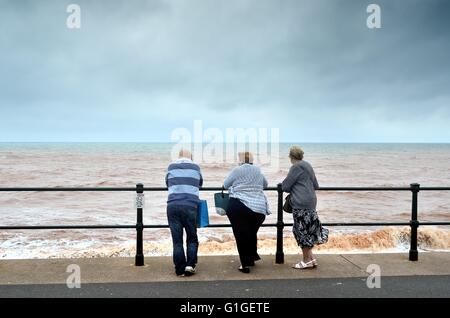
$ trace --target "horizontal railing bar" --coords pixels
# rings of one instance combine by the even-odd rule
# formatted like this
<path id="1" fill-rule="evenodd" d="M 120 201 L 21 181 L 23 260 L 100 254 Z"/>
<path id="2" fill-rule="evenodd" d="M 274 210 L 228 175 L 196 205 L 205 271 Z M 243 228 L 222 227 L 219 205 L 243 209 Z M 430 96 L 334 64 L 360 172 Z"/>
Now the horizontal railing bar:
<path id="1" fill-rule="evenodd" d="M 317 189 L 319 191 L 411 191 L 411 187 L 319 187 L 321 188 Z"/>
<path id="2" fill-rule="evenodd" d="M 90 187 L 59 187 L 51 188 L 35 187 L 37 188 L 29 187 L 17 187 L 13 188 L 0 188 L 0 192 L 116 192 L 114 191 L 133 192 L 137 191 L 135 187 Z M 320 191 L 411 191 L 411 187 L 322 187 L 317 190 Z M 450 191 L 450 187 L 421 187 L 419 191 Z M 143 191 L 152 192 L 167 191 L 167 187 L 146 187 Z M 199 189 L 202 191 L 221 191 L 222 187 L 204 187 Z M 267 191 L 277 191 L 277 187 L 270 187 L 263 189 Z"/>
<path id="3" fill-rule="evenodd" d="M 449 191 L 450 189 L 450 187 L 420 187 L 420 191 Z"/>
<path id="4" fill-rule="evenodd" d="M 332 223 L 322 223 L 323 226 L 409 226 L 411 222 L 376 222 L 354 223 L 345 223 L 341 222 L 337 223 L 336 222 Z M 428 226 L 429 225 L 450 225 L 450 222 L 419 222 L 420 225 Z M 210 224 L 210 225 L 206 227 L 224 227 L 231 226 L 228 224 Z M 275 227 L 278 225 L 275 223 L 270 223 L 266 224 L 262 224 L 261 227 Z M 293 226 L 293 223 L 284 223 L 284 226 Z"/>
<path id="5" fill-rule="evenodd" d="M 119 191 L 127 192 L 135 192 L 136 188 L 107 187 L 99 188 L 88 188 L 90 187 L 82 188 L 70 188 L 64 187 L 66 188 L 0 188 L 0 192 L 121 192 Z"/>
<path id="6" fill-rule="evenodd" d="M 50 225 L 48 226 L 0 226 L 0 230 L 54 230 L 75 229 L 136 229 L 136 225 L 72 225 L 64 226 Z"/>
<path id="7" fill-rule="evenodd" d="M 408 222 L 373 222 L 355 223 L 351 223 L 353 222 L 346 223 L 341 222 L 337 223 L 323 223 L 324 226 L 403 226 L 410 225 L 410 223 Z"/>
<path id="8" fill-rule="evenodd" d="M 411 222 L 377 222 L 355 223 L 344 223 L 341 222 L 337 223 L 322 223 L 323 226 L 409 226 Z M 420 225 L 428 226 L 429 225 L 450 225 L 450 222 L 419 222 Z M 226 224 L 210 224 L 210 225 L 206 227 L 228 227 L 232 225 Z M 278 225 L 274 223 L 270 223 L 268 224 L 262 224 L 261 227 L 275 227 Z M 284 226 L 293 226 L 293 223 L 284 223 Z"/>
<path id="9" fill-rule="evenodd" d="M 0 230 L 52 230 L 75 229 L 136 229 L 136 225 L 70 225 L 64 226 L 52 225 L 47 226 L 0 226 Z M 337 223 L 323 223 L 324 226 L 407 226 L 411 224 L 408 222 L 375 222 L 355 223 L 351 223 L 339 222 Z M 424 226 L 431 225 L 450 225 L 450 222 L 420 222 L 419 224 Z M 158 225 L 144 225 L 144 228 L 155 229 L 169 228 L 169 225 L 165 224 L 160 224 Z M 211 224 L 205 228 L 216 228 L 231 227 L 231 224 Z M 260 225 L 263 227 L 275 227 L 278 225 L 275 223 L 268 223 Z M 293 226 L 293 223 L 284 223 L 284 226 Z"/>
<path id="10" fill-rule="evenodd" d="M 421 226 L 436 225 L 450 225 L 450 222 L 419 222 L 420 227 Z"/>

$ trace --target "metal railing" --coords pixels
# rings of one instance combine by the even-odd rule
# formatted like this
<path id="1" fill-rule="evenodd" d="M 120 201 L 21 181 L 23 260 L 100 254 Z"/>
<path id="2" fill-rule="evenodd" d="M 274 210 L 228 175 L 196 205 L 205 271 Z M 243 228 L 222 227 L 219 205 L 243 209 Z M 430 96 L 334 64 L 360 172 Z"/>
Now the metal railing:
<path id="1" fill-rule="evenodd" d="M 418 218 L 418 193 L 421 191 L 450 191 L 450 187 L 421 187 L 416 182 L 407 187 L 321 187 L 317 191 L 348 191 L 352 192 L 361 191 L 409 191 L 412 193 L 411 210 L 411 218 L 409 222 L 392 222 L 324 223 L 323 226 L 410 226 L 410 240 L 409 261 L 418 261 L 417 230 L 420 224 L 421 226 L 436 225 L 450 225 L 450 222 L 420 222 Z M 74 229 L 136 229 L 136 245 L 135 266 L 144 266 L 143 233 L 144 229 L 148 228 L 153 229 L 168 228 L 169 224 L 157 225 L 145 225 L 143 222 L 143 207 L 137 207 L 136 225 L 56 225 L 34 226 L 0 226 L 0 230 L 51 230 Z M 79 188 L 62 187 L 48 188 L 0 188 L 0 192 L 136 192 L 137 195 L 147 192 L 156 192 L 167 191 L 167 187 L 157 187 L 145 188 L 143 184 L 137 184 L 136 187 L 119 187 Z M 285 226 L 292 226 L 292 223 L 285 223 L 283 209 L 284 196 L 280 183 L 275 187 L 269 187 L 264 190 L 269 191 L 275 191 L 278 193 L 277 212 L 277 223 L 264 223 L 262 227 L 277 227 L 276 264 L 284 264 L 283 237 L 283 231 Z M 203 187 L 199 191 L 221 191 L 223 187 Z M 214 228 L 231 227 L 231 224 L 210 224 L 208 228 Z"/>

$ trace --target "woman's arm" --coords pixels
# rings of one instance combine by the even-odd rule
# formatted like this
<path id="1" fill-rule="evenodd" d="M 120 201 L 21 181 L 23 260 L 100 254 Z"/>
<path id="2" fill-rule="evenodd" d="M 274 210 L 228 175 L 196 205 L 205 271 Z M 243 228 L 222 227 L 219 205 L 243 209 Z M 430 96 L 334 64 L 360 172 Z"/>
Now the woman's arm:
<path id="1" fill-rule="evenodd" d="M 230 173 L 228 177 L 224 180 L 223 185 L 224 188 L 227 189 L 232 186 L 232 185 L 236 179 L 237 172 L 236 169 L 238 168 L 234 168 Z"/>
<path id="2" fill-rule="evenodd" d="M 268 186 L 268 182 L 265 176 L 263 174 L 263 188 L 267 188 Z"/>
<path id="3" fill-rule="evenodd" d="M 288 174 L 284 181 L 282 183 L 282 190 L 287 193 L 291 192 L 293 186 L 297 181 L 300 176 L 300 175 L 304 173 L 303 169 L 298 166 L 293 165 L 290 169 Z"/>
<path id="4" fill-rule="evenodd" d="M 319 185 L 315 175 L 314 173 L 313 178 L 314 189 L 317 190 L 319 189 Z"/>

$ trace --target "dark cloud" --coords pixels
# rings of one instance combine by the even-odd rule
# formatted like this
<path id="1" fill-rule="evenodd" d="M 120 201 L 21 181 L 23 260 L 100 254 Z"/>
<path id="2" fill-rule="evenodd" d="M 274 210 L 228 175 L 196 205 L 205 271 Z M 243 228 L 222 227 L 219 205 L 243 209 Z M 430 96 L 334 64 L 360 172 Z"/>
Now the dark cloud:
<path id="1" fill-rule="evenodd" d="M 0 1 L 0 48 L 2 52 L 0 84 L 0 130 L 3 140 L 63 139 L 94 140 L 168 140 L 172 129 L 180 125 L 190 127 L 193 119 L 204 119 L 207 125 L 221 128 L 257 125 L 267 127 L 280 127 L 282 137 L 287 140 L 336 141 L 450 141 L 450 74 L 450 41 L 450 2 L 443 0 L 344 1 L 252 0 L 213 1 L 209 0 L 183 1 L 52 1 Z M 82 29 L 70 30 L 65 27 L 66 5 L 77 2 L 82 8 Z M 382 7 L 382 30 L 369 30 L 366 26 L 366 7 L 374 1 Z M 421 132 L 413 133 L 408 128 L 421 125 Z"/>

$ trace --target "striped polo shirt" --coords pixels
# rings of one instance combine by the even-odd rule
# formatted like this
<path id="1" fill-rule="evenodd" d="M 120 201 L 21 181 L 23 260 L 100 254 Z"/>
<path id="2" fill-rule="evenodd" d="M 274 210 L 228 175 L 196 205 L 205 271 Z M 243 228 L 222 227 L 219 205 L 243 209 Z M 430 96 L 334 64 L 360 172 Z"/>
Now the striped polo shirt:
<path id="1" fill-rule="evenodd" d="M 168 188 L 168 198 L 167 205 L 185 205 L 197 208 L 199 201 L 199 189 L 203 183 L 203 179 L 201 174 L 200 167 L 191 160 L 186 158 L 180 158 L 169 165 L 166 176 L 166 184 Z"/>

